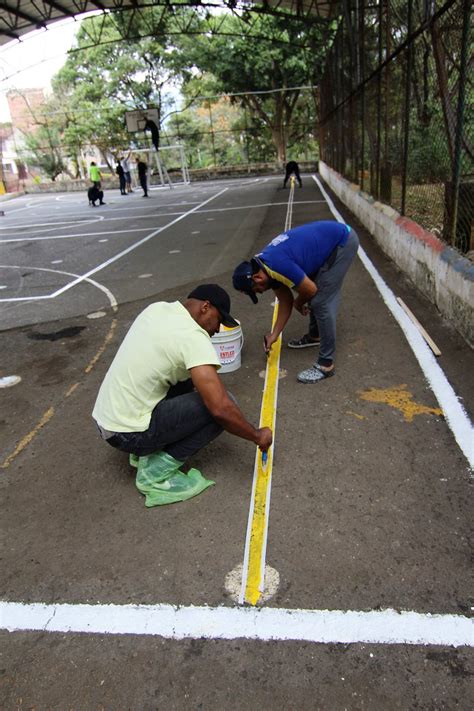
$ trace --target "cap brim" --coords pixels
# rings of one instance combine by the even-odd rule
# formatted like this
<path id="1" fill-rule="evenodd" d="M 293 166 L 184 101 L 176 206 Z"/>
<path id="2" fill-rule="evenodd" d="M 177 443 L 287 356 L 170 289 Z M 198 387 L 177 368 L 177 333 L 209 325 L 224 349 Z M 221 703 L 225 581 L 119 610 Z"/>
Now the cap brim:
<path id="1" fill-rule="evenodd" d="M 240 325 L 239 322 L 234 319 L 231 315 L 226 313 L 220 312 L 222 320 L 222 324 L 227 327 L 236 327 Z"/>

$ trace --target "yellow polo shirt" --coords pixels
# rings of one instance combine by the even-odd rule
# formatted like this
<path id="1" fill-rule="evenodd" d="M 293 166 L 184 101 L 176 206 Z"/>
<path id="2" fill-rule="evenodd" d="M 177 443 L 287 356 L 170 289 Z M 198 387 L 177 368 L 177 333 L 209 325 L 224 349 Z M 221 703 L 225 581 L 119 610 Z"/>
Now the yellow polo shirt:
<path id="1" fill-rule="evenodd" d="M 214 365 L 220 369 L 220 362 L 207 332 L 200 327 L 181 303 L 158 302 L 147 307 L 134 321 L 123 341 L 101 385 L 93 411 L 93 417 L 103 429 L 113 432 L 140 432 L 148 429 L 153 409 L 166 395 L 171 385 L 187 380 L 190 376 L 189 369 L 201 365 Z"/>

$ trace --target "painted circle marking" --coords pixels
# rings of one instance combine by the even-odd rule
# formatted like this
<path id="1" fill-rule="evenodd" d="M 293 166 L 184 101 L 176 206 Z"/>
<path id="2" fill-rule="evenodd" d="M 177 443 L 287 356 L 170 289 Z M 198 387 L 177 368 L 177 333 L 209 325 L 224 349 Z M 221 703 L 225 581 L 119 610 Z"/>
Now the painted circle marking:
<path id="1" fill-rule="evenodd" d="M 279 373 L 278 377 L 279 379 L 283 379 L 287 377 L 288 373 L 287 369 L 279 368 Z M 265 379 L 266 375 L 266 372 L 267 371 L 263 370 L 259 372 L 259 377 L 263 379 Z"/>
<path id="2" fill-rule="evenodd" d="M 232 600 L 238 602 L 240 595 L 242 583 L 243 564 L 240 563 L 226 575 L 225 582 L 225 588 Z M 276 594 L 280 583 L 280 576 L 278 571 L 268 565 L 265 565 L 265 587 L 259 598 L 259 604 L 268 600 Z"/>

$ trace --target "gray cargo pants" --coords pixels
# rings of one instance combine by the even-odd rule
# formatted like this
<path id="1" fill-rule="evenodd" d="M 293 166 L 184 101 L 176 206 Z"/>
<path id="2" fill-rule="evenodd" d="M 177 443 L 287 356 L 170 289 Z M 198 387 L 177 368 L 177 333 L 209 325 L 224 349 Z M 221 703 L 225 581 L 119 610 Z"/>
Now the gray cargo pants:
<path id="1" fill-rule="evenodd" d="M 341 294 L 341 289 L 344 278 L 357 252 L 359 245 L 359 239 L 357 234 L 351 227 L 346 244 L 338 247 L 334 261 L 328 260 L 312 278 L 316 283 L 318 290 L 310 303 L 310 323 L 309 334 L 313 337 L 320 337 L 318 364 L 325 366 L 331 365 L 333 361 L 336 347 L 336 323 Z"/>

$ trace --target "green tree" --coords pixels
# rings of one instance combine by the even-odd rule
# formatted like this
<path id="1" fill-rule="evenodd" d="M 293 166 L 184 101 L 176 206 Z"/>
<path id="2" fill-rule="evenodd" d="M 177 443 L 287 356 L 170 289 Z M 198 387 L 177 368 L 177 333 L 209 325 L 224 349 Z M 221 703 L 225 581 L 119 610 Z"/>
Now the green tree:
<path id="1" fill-rule="evenodd" d="M 254 18 L 246 31 L 243 19 L 229 14 L 223 20 L 219 29 L 219 34 L 205 33 L 199 36 L 183 36 L 177 39 L 174 56 L 175 66 L 182 73 L 185 92 L 188 96 L 199 93 L 202 77 L 213 77 L 210 88 L 216 93 L 241 94 L 231 99 L 248 112 L 254 123 L 269 130 L 277 159 L 283 163 L 286 159 L 286 148 L 290 137 L 292 118 L 301 95 L 300 87 L 315 81 L 321 72 L 324 55 L 324 49 L 321 33 L 316 25 L 310 27 L 292 18 L 291 22 L 284 19 L 265 15 Z M 207 21 L 205 17 L 201 22 L 201 31 L 205 31 Z"/>
<path id="2" fill-rule="evenodd" d="M 35 133 L 31 133 L 25 137 L 25 149 L 21 152 L 21 156 L 27 164 L 38 167 L 44 173 L 54 182 L 57 176 L 67 171 L 66 165 L 63 158 L 61 144 L 61 135 L 57 128 L 47 125 L 41 125 Z"/>

